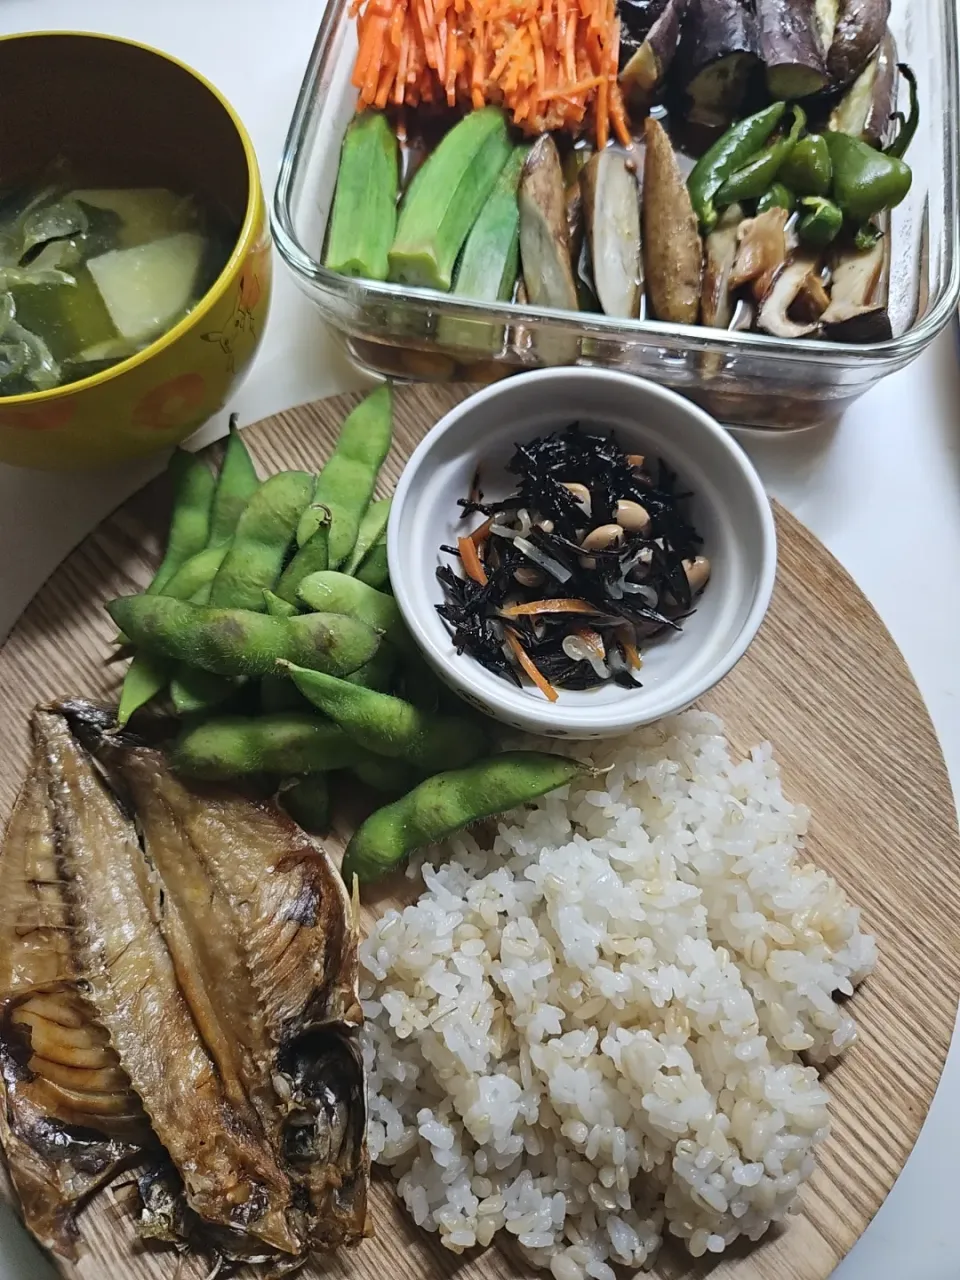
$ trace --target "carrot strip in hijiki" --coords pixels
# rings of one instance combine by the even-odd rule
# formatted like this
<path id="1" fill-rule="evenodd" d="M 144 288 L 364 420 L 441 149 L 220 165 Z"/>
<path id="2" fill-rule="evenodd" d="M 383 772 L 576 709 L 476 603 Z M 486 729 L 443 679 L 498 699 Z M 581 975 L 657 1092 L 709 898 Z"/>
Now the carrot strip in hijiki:
<path id="1" fill-rule="evenodd" d="M 598 146 L 604 145 L 611 133 L 626 147 L 633 143 L 617 81 L 620 29 L 614 0 L 355 0 L 350 10 L 357 18 L 359 46 L 352 79 L 359 92 L 359 107 L 446 102 L 476 109 L 486 105 L 501 105 L 515 123 L 531 135 L 555 129 L 579 133 L 585 120 L 591 119 Z"/>

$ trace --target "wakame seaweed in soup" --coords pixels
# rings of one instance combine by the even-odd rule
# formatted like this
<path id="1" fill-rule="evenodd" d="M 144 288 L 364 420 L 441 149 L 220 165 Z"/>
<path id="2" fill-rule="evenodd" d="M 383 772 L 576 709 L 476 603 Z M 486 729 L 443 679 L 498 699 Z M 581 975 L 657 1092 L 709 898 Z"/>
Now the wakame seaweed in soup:
<path id="1" fill-rule="evenodd" d="M 70 183 L 58 172 L 56 180 L 0 191 L 0 397 L 40 392 L 90 376 L 140 351 L 182 319 L 215 281 L 229 257 L 235 234 L 192 197 L 164 188 L 91 188 Z"/>

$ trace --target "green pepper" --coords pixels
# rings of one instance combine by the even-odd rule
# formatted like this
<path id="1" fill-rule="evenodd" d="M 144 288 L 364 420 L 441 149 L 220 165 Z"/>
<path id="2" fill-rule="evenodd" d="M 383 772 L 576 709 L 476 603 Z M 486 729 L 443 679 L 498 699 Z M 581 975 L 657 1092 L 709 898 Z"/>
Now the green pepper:
<path id="1" fill-rule="evenodd" d="M 762 111 L 735 124 L 708 149 L 696 164 L 688 179 L 688 191 L 703 232 L 708 233 L 715 228 L 719 216 L 713 200 L 727 178 L 763 146 L 778 126 L 786 108 L 786 104 L 781 102 L 774 104 Z"/>
<path id="2" fill-rule="evenodd" d="M 794 193 L 782 183 L 778 181 L 773 184 L 758 201 L 756 211 L 758 215 L 766 212 L 771 209 L 780 208 L 792 213 L 795 207 L 796 201 Z"/>
<path id="3" fill-rule="evenodd" d="M 899 122 L 900 128 L 897 136 L 892 144 L 886 148 L 884 153 L 890 157 L 902 159 L 916 134 L 920 117 L 918 85 L 916 75 L 907 64 L 898 64 L 898 71 L 908 81 L 910 97 L 910 117 L 906 120 L 901 112 L 895 113 L 894 118 Z"/>
<path id="4" fill-rule="evenodd" d="M 797 143 L 791 154 L 786 158 L 779 172 L 778 178 L 801 196 L 826 196 L 830 190 L 833 173 L 829 149 L 823 135 L 810 134 Z"/>
<path id="5" fill-rule="evenodd" d="M 875 224 L 868 222 L 859 227 L 854 235 L 854 247 L 860 252 L 867 252 L 875 247 L 884 234 Z"/>
<path id="6" fill-rule="evenodd" d="M 867 222 L 876 214 L 899 205 L 909 192 L 912 182 L 912 170 L 902 159 L 876 150 L 863 141 L 845 134 L 830 131 L 825 136 L 833 165 L 832 198 L 847 218 L 858 225 Z"/>
<path id="7" fill-rule="evenodd" d="M 793 107 L 794 119 L 788 135 L 779 139 L 764 150 L 757 153 L 742 167 L 733 172 L 725 181 L 715 196 L 715 204 L 721 208 L 746 200 L 760 198 L 777 178 L 784 163 L 794 150 L 806 125 L 806 114 L 796 103 Z"/>
<path id="8" fill-rule="evenodd" d="M 824 248 L 834 241 L 843 227 L 844 218 L 841 209 L 831 201 L 822 197 L 815 196 L 804 198 L 800 204 L 810 211 L 799 221 L 798 234 L 802 242 L 817 248 Z"/>

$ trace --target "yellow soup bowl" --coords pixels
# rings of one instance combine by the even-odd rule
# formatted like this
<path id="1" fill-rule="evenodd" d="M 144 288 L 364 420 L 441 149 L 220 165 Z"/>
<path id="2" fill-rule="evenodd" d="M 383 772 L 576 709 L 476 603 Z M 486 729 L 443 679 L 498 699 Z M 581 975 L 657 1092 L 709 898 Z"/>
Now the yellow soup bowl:
<path id="1" fill-rule="evenodd" d="M 0 185 L 10 187 L 39 179 L 48 165 L 64 159 L 87 186 L 116 187 L 163 186 L 192 195 L 239 230 L 226 266 L 195 307 L 170 330 L 134 356 L 88 378 L 48 391 L 0 398 L 0 462 L 56 470 L 92 468 L 149 454 L 181 442 L 224 404 L 251 361 L 261 339 L 269 303 L 271 272 L 269 229 L 255 154 L 248 135 L 229 103 L 201 76 L 174 58 L 134 42 L 88 34 L 54 32 L 0 38 Z"/>

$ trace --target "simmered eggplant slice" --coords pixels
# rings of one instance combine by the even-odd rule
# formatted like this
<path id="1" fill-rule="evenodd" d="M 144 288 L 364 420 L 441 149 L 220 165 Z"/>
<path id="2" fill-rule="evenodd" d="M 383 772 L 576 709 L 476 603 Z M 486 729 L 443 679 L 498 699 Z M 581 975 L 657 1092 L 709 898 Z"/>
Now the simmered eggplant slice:
<path id="1" fill-rule="evenodd" d="M 840 88 L 849 84 L 857 78 L 869 62 L 886 34 L 891 8 L 890 0 L 841 0 L 834 34 L 827 56 L 827 67 L 832 87 Z"/>
<path id="2" fill-rule="evenodd" d="M 765 67 L 768 90 L 775 101 L 801 98 L 820 92 L 828 83 L 826 61 L 818 27 L 815 0 L 757 0 L 757 16 L 759 31 L 760 55 Z"/>
<path id="3" fill-rule="evenodd" d="M 753 5 L 746 0 L 690 0 L 683 26 L 677 58 L 680 82 L 690 100 L 689 118 L 693 123 L 714 126 L 725 126 L 734 118 L 744 99 L 749 79 L 759 60 L 758 32 Z"/>
<path id="4" fill-rule="evenodd" d="M 859 138 L 875 146 L 881 145 L 887 141 L 892 129 L 892 120 L 896 110 L 899 80 L 896 43 L 892 34 L 888 31 L 877 52 L 831 114 L 830 129 Z"/>
<path id="5" fill-rule="evenodd" d="M 641 41 L 634 43 L 620 73 L 619 81 L 627 101 L 636 109 L 643 110 L 647 109 L 664 83 L 673 63 L 679 46 L 682 25 L 690 0 L 667 0 L 660 5 L 656 18 L 645 32 Z M 625 17 L 630 5 L 621 4 L 620 11 Z"/>

